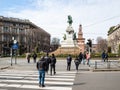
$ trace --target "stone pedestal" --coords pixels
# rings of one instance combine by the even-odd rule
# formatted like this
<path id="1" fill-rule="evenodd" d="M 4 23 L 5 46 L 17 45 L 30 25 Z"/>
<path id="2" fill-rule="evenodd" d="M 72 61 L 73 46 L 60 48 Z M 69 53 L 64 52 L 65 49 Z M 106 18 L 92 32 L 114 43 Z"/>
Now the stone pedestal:
<path id="1" fill-rule="evenodd" d="M 77 41 L 75 40 L 73 40 L 74 32 L 74 28 L 73 30 L 72 26 L 68 26 L 66 30 L 66 39 L 61 41 L 61 47 L 77 47 Z"/>
<path id="2" fill-rule="evenodd" d="M 78 47 L 60 47 L 55 51 L 51 53 L 54 53 L 56 55 L 65 54 L 78 55 L 80 51 Z"/>
<path id="3" fill-rule="evenodd" d="M 75 44 L 76 41 L 72 39 L 73 37 L 72 36 L 74 35 L 67 35 L 67 39 L 62 41 L 61 42 L 61 47 L 75 47 L 76 43 Z"/>
<path id="4" fill-rule="evenodd" d="M 66 35 L 64 36 L 66 36 L 64 40 L 61 41 L 61 46 L 55 51 L 51 53 L 54 53 L 55 55 L 64 54 L 73 54 L 71 55 L 79 54 L 80 50 L 77 43 L 77 40 L 73 40 L 74 32 L 73 28 L 71 27 L 73 26 L 68 26 L 66 30 Z"/>

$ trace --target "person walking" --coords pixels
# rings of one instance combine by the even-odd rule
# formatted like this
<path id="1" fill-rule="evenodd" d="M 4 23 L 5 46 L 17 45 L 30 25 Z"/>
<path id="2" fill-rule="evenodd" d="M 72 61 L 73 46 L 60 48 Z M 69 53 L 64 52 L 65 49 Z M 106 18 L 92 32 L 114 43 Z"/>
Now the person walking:
<path id="1" fill-rule="evenodd" d="M 34 52 L 32 56 L 33 58 L 34 63 L 36 63 L 37 54 Z"/>
<path id="2" fill-rule="evenodd" d="M 85 65 L 86 59 L 86 52 L 84 52 L 83 55 L 83 65 Z"/>
<path id="3" fill-rule="evenodd" d="M 27 53 L 26 58 L 27 58 L 27 62 L 30 63 L 31 54 L 29 53 Z"/>
<path id="4" fill-rule="evenodd" d="M 88 64 L 90 68 L 90 53 L 87 52 L 86 54 L 87 66 Z"/>
<path id="5" fill-rule="evenodd" d="M 105 56 L 105 61 L 109 62 L 108 61 L 108 53 L 106 51 Z"/>
<path id="6" fill-rule="evenodd" d="M 103 53 L 101 55 L 103 61 L 105 62 L 105 51 L 103 51 Z"/>
<path id="7" fill-rule="evenodd" d="M 76 68 L 77 72 L 78 71 L 79 63 L 80 65 L 79 59 L 76 55 L 76 57 L 74 61 Z"/>
<path id="8" fill-rule="evenodd" d="M 55 76 L 56 73 L 55 68 L 56 61 L 56 58 L 54 54 L 52 54 L 50 64 L 50 75 L 52 75 L 52 70 Z"/>
<path id="9" fill-rule="evenodd" d="M 37 62 L 36 66 L 39 73 L 39 87 L 45 87 L 44 83 L 45 79 L 45 72 L 46 68 L 47 64 L 46 66 L 46 60 L 45 62 L 44 56 Z"/>
<path id="10" fill-rule="evenodd" d="M 69 72 L 71 68 L 71 64 L 72 58 L 70 54 L 69 54 L 67 58 L 67 69 Z"/>
<path id="11" fill-rule="evenodd" d="M 81 51 L 78 57 L 80 64 L 81 64 L 83 57 L 83 55 Z"/>
<path id="12" fill-rule="evenodd" d="M 49 70 L 49 65 L 51 60 L 48 53 L 47 53 L 45 57 L 46 64 L 47 66 L 47 71 L 46 69 L 47 75 Z"/>

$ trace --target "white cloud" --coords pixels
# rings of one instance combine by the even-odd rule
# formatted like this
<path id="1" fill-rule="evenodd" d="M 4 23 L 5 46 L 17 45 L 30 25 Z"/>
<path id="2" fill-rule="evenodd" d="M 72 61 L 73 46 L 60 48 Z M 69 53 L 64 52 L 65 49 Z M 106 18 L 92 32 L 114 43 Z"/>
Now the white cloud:
<path id="1" fill-rule="evenodd" d="M 68 24 L 67 23 L 67 15 L 71 15 L 73 19 L 73 27 L 76 33 L 77 31 L 78 33 L 79 24 L 83 24 L 83 28 L 84 38 L 94 38 L 95 41 L 96 37 L 100 36 L 104 38 L 105 37 L 106 39 L 107 35 L 107 32 L 110 26 L 118 24 L 120 20 L 120 18 L 112 19 L 105 22 L 104 20 L 111 17 L 118 15 L 120 15 L 119 10 L 120 6 L 120 1 L 118 0 L 31 0 L 32 5 L 32 8 L 22 9 L 21 10 L 17 8 L 12 11 L 13 10 L 7 11 L 6 10 L 7 15 L 11 17 L 16 17 L 26 19 L 28 19 L 45 30 L 50 33 L 53 38 L 55 36 L 60 38 L 60 39 L 64 36 L 62 36 L 66 29 Z M 84 27 L 88 25 L 90 26 L 86 27 Z M 91 25 L 92 24 L 94 25 Z"/>

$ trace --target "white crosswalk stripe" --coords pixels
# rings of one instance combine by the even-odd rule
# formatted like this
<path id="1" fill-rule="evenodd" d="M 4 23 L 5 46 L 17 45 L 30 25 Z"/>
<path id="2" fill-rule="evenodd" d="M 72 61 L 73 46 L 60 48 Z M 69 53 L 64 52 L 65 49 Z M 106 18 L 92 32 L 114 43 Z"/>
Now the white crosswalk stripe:
<path id="1" fill-rule="evenodd" d="M 18 70 L 14 71 L 16 70 L 12 71 L 0 72 L 0 88 L 8 90 L 6 89 L 9 88 L 17 88 L 14 90 L 20 89 L 18 90 L 23 90 L 27 89 L 31 90 L 35 89 L 50 90 L 50 89 L 53 90 L 72 90 L 72 85 L 73 85 L 76 73 L 75 71 L 61 71 L 57 72 L 57 74 L 56 75 L 52 75 L 52 76 L 46 74 L 45 81 L 45 86 L 47 86 L 43 88 L 38 86 L 38 72 L 36 71 L 16 71 Z"/>

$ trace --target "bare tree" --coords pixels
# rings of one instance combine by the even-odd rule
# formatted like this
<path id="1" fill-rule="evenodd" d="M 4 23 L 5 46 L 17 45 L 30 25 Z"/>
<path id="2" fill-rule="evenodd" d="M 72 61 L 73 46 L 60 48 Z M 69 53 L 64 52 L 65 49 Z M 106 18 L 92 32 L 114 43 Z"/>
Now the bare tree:
<path id="1" fill-rule="evenodd" d="M 98 52 L 103 52 L 101 51 L 106 50 L 107 52 L 107 47 L 108 49 L 107 44 L 107 40 L 102 38 L 103 37 L 98 37 L 97 40 L 97 48 Z"/>
<path id="2" fill-rule="evenodd" d="M 52 37 L 51 46 L 51 51 L 53 51 L 57 49 L 59 47 L 60 43 L 60 39 L 59 39 L 55 37 L 53 39 Z"/>

